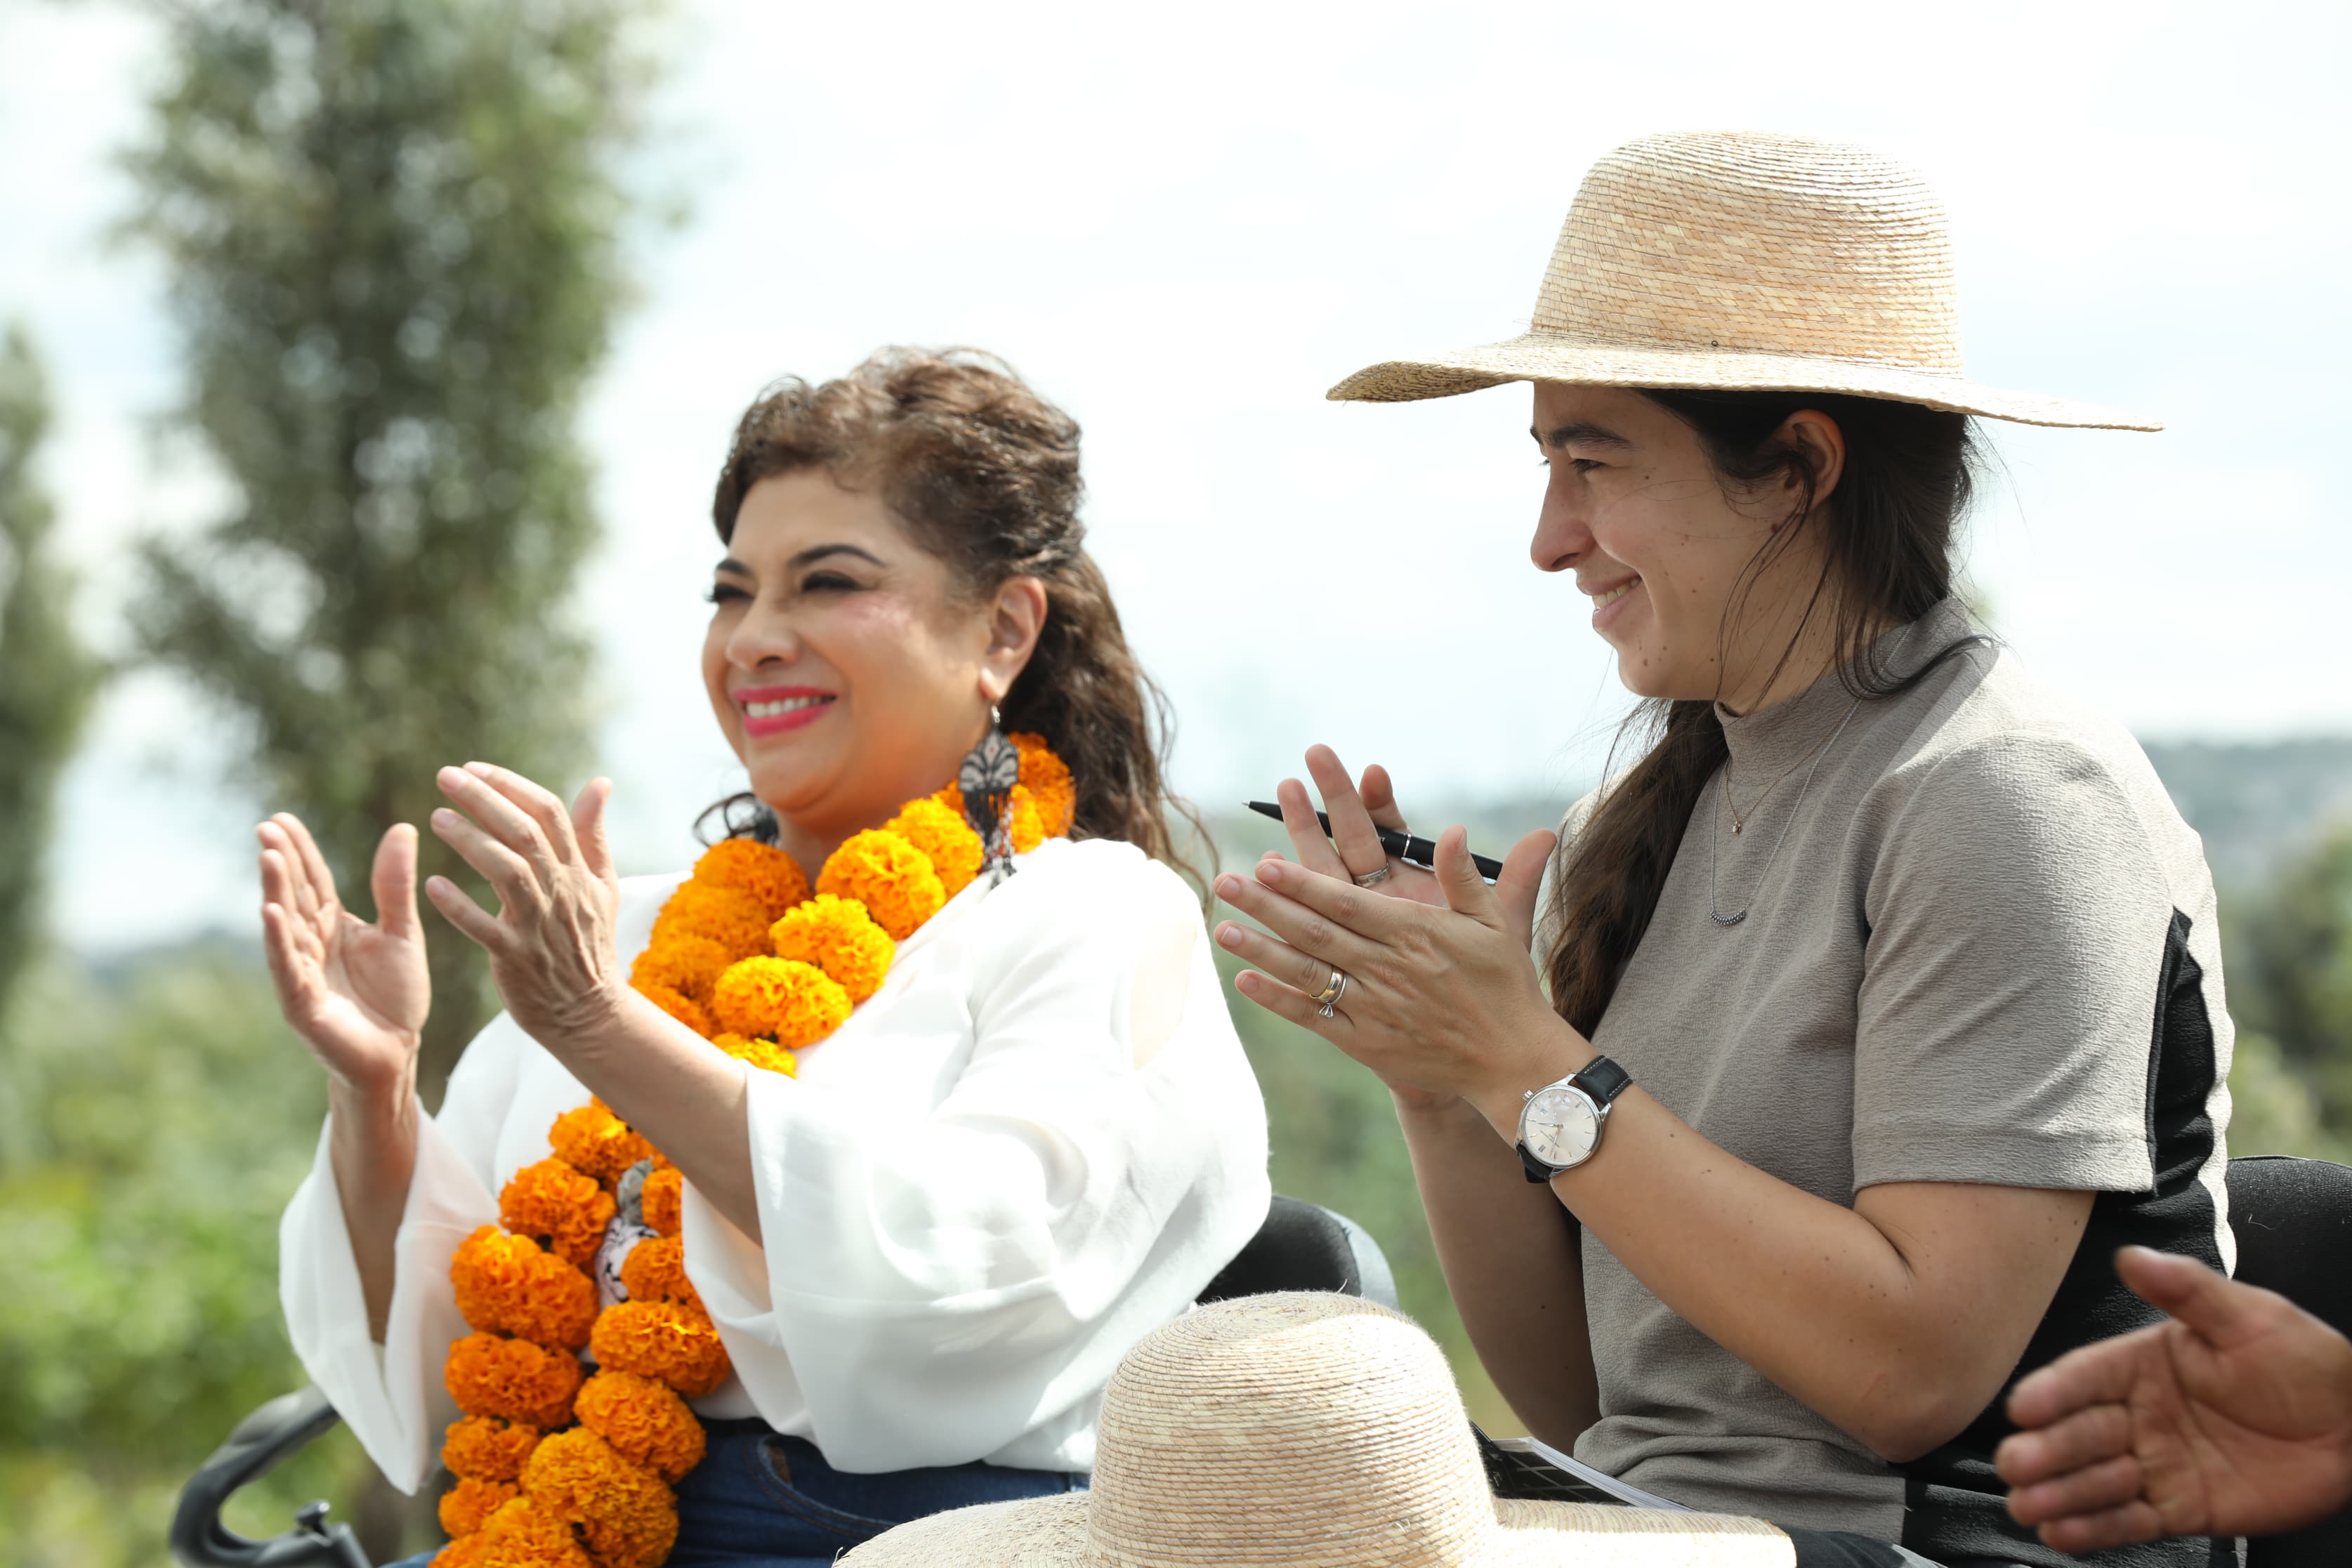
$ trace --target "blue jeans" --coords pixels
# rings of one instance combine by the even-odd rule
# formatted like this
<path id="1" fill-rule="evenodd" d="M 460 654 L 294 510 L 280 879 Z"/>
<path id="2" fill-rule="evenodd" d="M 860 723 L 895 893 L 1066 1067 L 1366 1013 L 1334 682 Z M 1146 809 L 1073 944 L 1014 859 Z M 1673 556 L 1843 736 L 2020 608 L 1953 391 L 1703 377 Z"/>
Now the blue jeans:
<path id="1" fill-rule="evenodd" d="M 1002 1468 L 981 1463 L 868 1474 L 838 1472 L 803 1438 L 777 1437 L 758 1421 L 707 1422 L 707 1456 L 677 1487 L 680 1530 L 669 1568 L 824 1568 L 840 1553 L 906 1521 L 968 1505 L 1060 1494 L 1087 1489 L 1085 1475 Z M 424 1568 L 432 1553 L 394 1563 L 391 1568 Z"/>

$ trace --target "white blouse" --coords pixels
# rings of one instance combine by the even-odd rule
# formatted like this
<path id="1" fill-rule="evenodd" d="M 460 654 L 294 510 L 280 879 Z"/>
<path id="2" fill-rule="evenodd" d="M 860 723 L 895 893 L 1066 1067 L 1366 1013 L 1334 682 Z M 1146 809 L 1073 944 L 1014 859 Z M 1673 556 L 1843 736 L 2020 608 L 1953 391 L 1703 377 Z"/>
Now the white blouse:
<path id="1" fill-rule="evenodd" d="M 758 1416 L 779 1432 L 811 1438 L 838 1469 L 877 1471 L 971 1461 L 1064 1471 L 1091 1469 L 1099 1396 L 1119 1357 L 1150 1330 L 1181 1313 L 1263 1220 L 1270 1198 L 1264 1102 L 1224 1006 L 1197 902 L 1179 877 L 1124 842 L 1048 841 L 998 885 L 977 880 L 900 946 L 886 983 L 829 1040 L 802 1052 L 797 1079 L 745 1068 L 760 1236 L 745 1236 L 687 1186 L 681 1218 L 686 1266 L 734 1364 L 729 1383 L 694 1406 L 708 1417 Z M 497 1194 L 514 1171 L 550 1155 L 549 1125 L 589 1093 L 556 1059 L 501 1014 L 473 1040 L 452 1075 L 439 1116 L 421 1118 L 415 1169 L 395 1245 L 396 1273 L 384 1343 L 373 1343 L 323 1131 L 313 1167 L 281 1219 L 281 1297 L 296 1354 L 388 1479 L 411 1493 L 433 1472 L 444 1428 L 457 1414 L 442 1381 L 447 1347 L 468 1331 L 456 1309 L 447 1264 L 460 1241 L 498 1217 Z M 617 936 L 625 957 L 642 949 L 677 875 L 623 882 Z"/>

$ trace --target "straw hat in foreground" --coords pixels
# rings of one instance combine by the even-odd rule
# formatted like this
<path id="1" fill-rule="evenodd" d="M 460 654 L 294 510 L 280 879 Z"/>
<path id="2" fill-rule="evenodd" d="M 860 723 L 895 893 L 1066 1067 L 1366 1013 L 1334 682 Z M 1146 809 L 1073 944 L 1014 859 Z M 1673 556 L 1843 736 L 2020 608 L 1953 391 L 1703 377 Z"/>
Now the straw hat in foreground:
<path id="1" fill-rule="evenodd" d="M 2032 424 L 2158 430 L 2156 420 L 2054 398 L 1984 387 L 1967 379 L 1962 368 L 1948 225 L 1941 205 L 1918 174 L 1869 149 L 1769 134 L 1706 132 L 1652 136 L 1627 143 L 1598 161 L 1581 184 L 1554 248 L 1528 332 L 1510 340 L 1424 358 L 1387 361 L 1354 373 L 1326 394 L 1335 401 L 1405 401 L 1451 395 L 1520 380 L 1627 387 L 1837 392 L 1892 400 Z"/>
<path id="2" fill-rule="evenodd" d="M 1555 1502 L 1498 1501 L 1492 1495 L 1450 1372 L 1433 1342 L 1407 1318 L 1378 1305 L 1337 1294 L 1295 1293 L 1242 1297 L 1199 1309 L 1150 1334 L 1120 1364 L 1105 1391 L 1092 1491 L 967 1508 L 903 1524 L 846 1554 L 845 1568 L 1084 1564 L 1090 1568 L 1199 1568 L 1209 1563 L 1309 1568 L 1790 1568 L 1793 1542 L 1764 1521 Z"/>

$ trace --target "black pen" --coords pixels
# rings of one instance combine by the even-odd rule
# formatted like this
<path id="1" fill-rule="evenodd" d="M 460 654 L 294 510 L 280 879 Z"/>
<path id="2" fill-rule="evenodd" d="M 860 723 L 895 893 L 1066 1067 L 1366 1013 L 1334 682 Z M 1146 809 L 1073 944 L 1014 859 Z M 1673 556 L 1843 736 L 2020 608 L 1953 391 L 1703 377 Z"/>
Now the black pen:
<path id="1" fill-rule="evenodd" d="M 1379 841 L 1388 854 L 1421 869 L 1433 870 L 1435 841 L 1374 823 Z M 1498 877 L 1503 865 L 1497 860 L 1473 853 L 1473 863 L 1489 883 Z M 1282 820 L 1282 809 L 1275 803 L 1253 800 L 1245 803 L 1248 809 L 1266 817 Z M 1332 831 L 1328 814 L 1318 810 L 1315 816 L 1328 838 Z"/>

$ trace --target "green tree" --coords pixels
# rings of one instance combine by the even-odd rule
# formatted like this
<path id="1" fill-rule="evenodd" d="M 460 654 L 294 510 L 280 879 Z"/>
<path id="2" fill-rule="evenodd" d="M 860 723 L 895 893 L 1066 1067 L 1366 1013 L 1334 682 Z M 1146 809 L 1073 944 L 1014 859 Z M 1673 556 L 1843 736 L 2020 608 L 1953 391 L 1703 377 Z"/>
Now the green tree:
<path id="1" fill-rule="evenodd" d="M 2231 901 L 2222 927 L 2229 947 L 2225 968 L 2231 1014 L 2242 1030 L 2263 1038 L 2260 1049 L 2275 1060 L 2274 1071 L 2307 1086 L 2315 1096 L 2317 1126 L 2336 1140 L 2352 1139 L 2352 822 L 2326 831 L 2308 850 L 2287 862 L 2248 898 Z"/>
<path id="2" fill-rule="evenodd" d="M 150 542 L 153 591 L 140 622 L 145 651 L 184 672 L 241 721 L 250 737 L 249 780 L 268 803 L 302 813 L 320 837 L 346 894 L 363 906 L 367 857 L 387 823 L 422 821 L 437 802 L 437 766 L 493 758 L 562 789 L 583 758 L 592 662 L 569 605 L 577 571 L 598 535 L 574 416 L 625 296 L 620 239 L 628 196 L 620 174 L 648 76 L 623 0 L 200 0 L 171 10 L 171 66 L 131 168 L 145 199 L 132 227 L 163 253 L 190 371 L 181 421 L 216 461 L 236 496 L 225 517 L 192 542 Z M 492 1000 L 473 944 L 452 938 L 433 944 L 435 1003 L 422 1064 L 429 1100 Z M 425 872 L 468 877 L 428 834 Z"/>
<path id="3" fill-rule="evenodd" d="M 57 779 L 74 747 L 100 679 L 100 664 L 80 644 L 69 622 L 72 578 L 49 548 L 55 511 L 33 471 L 51 416 L 45 376 L 29 337 L 21 326 L 12 326 L 0 345 L 0 1009 L 37 949 L 41 919 L 42 868 L 51 827 Z"/>
<path id="4" fill-rule="evenodd" d="M 277 1217 L 310 1160 L 326 1097 L 319 1074 L 288 1071 L 301 1048 L 277 1017 L 273 993 L 256 953 L 215 942 L 94 968 L 53 953 L 31 967 L 0 1029 L 0 1255 L 8 1260 L 10 1285 L 0 1304 L 0 1568 L 126 1568 L 157 1563 L 177 1489 L 248 1409 L 302 1383 L 280 1322 L 276 1279 Z M 252 1534 L 276 1534 L 309 1497 L 332 1495 L 338 1518 L 366 1517 L 373 1471 L 347 1432 L 338 1431 L 239 1501 L 234 1522 Z M 380 1548 L 403 1543 L 398 1509 L 373 1534 Z M 411 1526 L 412 1551 L 430 1538 Z"/>

